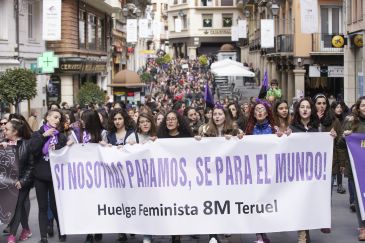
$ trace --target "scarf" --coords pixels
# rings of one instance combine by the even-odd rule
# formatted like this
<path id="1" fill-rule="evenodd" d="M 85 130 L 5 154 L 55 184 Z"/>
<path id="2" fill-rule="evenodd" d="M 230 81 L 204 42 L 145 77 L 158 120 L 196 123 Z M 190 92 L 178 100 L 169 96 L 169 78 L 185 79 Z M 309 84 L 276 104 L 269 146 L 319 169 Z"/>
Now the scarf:
<path id="1" fill-rule="evenodd" d="M 60 131 L 56 130 L 53 132 L 53 136 L 50 136 L 47 140 L 42 149 L 42 151 L 44 155 L 48 155 L 49 153 L 49 148 L 52 147 L 58 143 L 58 136 L 59 132 Z M 46 131 L 52 128 L 47 124 L 46 123 L 43 127 L 44 131 Z"/>
<path id="2" fill-rule="evenodd" d="M 91 137 L 90 133 L 89 133 L 85 131 L 83 131 L 83 138 L 82 136 L 83 139 L 82 140 L 84 144 L 89 143 L 91 139 Z"/>

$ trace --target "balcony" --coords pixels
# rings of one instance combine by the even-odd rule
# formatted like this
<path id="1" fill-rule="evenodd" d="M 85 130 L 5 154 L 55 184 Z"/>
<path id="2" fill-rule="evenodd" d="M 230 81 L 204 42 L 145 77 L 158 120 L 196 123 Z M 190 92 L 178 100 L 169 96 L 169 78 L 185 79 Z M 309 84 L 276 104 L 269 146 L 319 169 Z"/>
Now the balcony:
<path id="1" fill-rule="evenodd" d="M 291 34 L 281 34 L 276 37 L 276 50 L 278 53 L 282 53 L 284 52 L 286 53 L 293 52 L 293 35 Z"/>
<path id="2" fill-rule="evenodd" d="M 249 47 L 249 51 L 257 51 L 261 49 L 261 43 L 260 38 L 255 38 L 257 39 L 253 39 L 252 42 L 250 39 Z"/>
<path id="3" fill-rule="evenodd" d="M 321 33 L 317 34 L 312 34 L 312 50 L 311 55 L 329 55 L 327 54 L 336 55 L 343 55 L 343 48 L 336 48 L 332 47 L 332 43 L 331 42 L 333 34 Z"/>

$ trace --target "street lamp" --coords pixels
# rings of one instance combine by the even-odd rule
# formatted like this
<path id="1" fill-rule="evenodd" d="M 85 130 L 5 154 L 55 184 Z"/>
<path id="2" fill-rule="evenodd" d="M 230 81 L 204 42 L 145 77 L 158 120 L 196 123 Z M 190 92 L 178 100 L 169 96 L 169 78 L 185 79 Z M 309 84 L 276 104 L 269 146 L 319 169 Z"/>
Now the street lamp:
<path id="1" fill-rule="evenodd" d="M 184 17 L 185 15 L 185 14 L 181 9 L 178 13 L 178 14 L 180 17 Z"/>
<path id="2" fill-rule="evenodd" d="M 271 8 L 271 9 L 273 16 L 277 16 L 279 13 L 279 7 L 277 3 L 273 2 Z"/>

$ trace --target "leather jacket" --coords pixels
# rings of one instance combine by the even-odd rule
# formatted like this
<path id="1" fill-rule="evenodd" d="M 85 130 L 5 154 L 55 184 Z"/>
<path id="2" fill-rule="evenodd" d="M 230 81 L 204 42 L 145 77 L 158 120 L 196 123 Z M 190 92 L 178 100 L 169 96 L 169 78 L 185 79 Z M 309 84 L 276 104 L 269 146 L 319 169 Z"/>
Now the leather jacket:
<path id="1" fill-rule="evenodd" d="M 30 140 L 27 140 L 21 139 L 17 141 L 16 150 L 16 156 L 18 163 L 18 179 L 21 184 L 22 188 L 31 187 L 33 186 L 34 176 L 34 163 L 33 154 L 31 153 L 30 146 Z"/>

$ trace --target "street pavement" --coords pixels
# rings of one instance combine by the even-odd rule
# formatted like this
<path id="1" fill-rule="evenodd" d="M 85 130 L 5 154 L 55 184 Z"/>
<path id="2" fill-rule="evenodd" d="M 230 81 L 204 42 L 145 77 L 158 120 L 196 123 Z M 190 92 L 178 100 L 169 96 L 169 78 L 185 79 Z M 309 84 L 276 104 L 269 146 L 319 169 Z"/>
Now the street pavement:
<path id="1" fill-rule="evenodd" d="M 334 191 L 332 201 L 332 230 L 331 234 L 324 234 L 317 230 L 310 231 L 312 243 L 353 243 L 357 242 L 357 225 L 356 214 L 350 212 L 348 201 L 348 192 L 342 195 L 337 193 L 334 187 Z M 28 243 L 36 243 L 40 240 L 37 216 L 38 212 L 37 203 L 34 190 L 31 191 L 31 202 L 30 225 L 33 234 L 32 238 L 26 241 Z M 282 232 L 280 233 L 273 233 L 267 234 L 271 240 L 271 243 L 293 243 L 297 242 L 297 232 Z M 249 235 L 234 235 L 229 238 L 224 238 L 224 236 L 220 236 L 222 243 L 247 243 L 245 242 L 251 243 L 255 241 L 255 237 L 254 233 Z M 203 243 L 208 242 L 208 236 L 200 236 L 200 240 L 195 240 L 187 236 L 182 237 L 182 242 Z M 85 235 L 72 235 L 67 237 L 67 242 L 74 243 L 82 243 L 85 238 Z M 101 243 L 110 243 L 115 242 L 118 234 L 105 234 Z M 152 238 L 154 243 L 166 243 L 170 242 L 170 237 L 165 237 L 157 236 Z M 142 236 L 136 236 L 127 242 L 136 243 L 142 243 Z M 49 239 L 49 243 L 58 242 L 58 237 L 56 236 Z M 0 243 L 6 243 L 6 237 L 2 235 L 0 237 Z M 344 180 L 344 185 L 347 185 L 347 180 Z M 18 237 L 21 230 L 20 226 L 18 233 Z M 4 227 L 0 227 L 1 233 Z"/>

